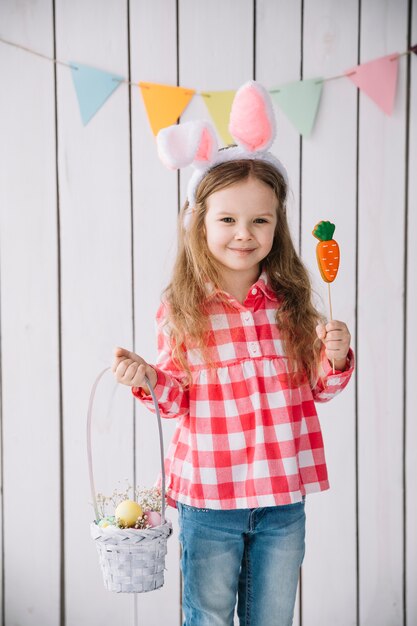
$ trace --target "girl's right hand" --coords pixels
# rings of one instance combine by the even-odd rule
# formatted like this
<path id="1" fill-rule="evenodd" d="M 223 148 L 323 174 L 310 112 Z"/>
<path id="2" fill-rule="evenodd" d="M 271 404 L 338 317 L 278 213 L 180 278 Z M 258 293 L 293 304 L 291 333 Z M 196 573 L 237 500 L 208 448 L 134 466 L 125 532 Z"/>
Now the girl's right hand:
<path id="1" fill-rule="evenodd" d="M 149 389 L 145 381 L 145 375 L 154 388 L 158 377 L 155 371 L 146 361 L 136 354 L 120 347 L 116 347 L 114 351 L 115 358 L 111 369 L 115 376 L 117 382 L 133 387 L 142 387 L 147 394 L 149 394 Z"/>

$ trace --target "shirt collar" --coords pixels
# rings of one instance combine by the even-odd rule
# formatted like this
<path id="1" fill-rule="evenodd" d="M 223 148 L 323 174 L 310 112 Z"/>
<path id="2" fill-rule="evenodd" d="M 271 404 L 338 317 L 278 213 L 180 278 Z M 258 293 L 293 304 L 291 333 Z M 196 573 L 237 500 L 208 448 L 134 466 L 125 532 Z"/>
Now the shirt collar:
<path id="1" fill-rule="evenodd" d="M 266 297 L 272 301 L 277 301 L 278 299 L 276 294 L 272 289 L 266 272 L 262 271 L 257 281 L 252 285 L 248 291 L 248 296 L 252 290 L 258 288 Z M 226 295 L 229 299 L 231 296 L 227 292 L 220 289 L 216 289 L 211 282 L 206 282 L 206 289 L 207 297 L 210 299 L 216 295 L 221 293 Z"/>
<path id="2" fill-rule="evenodd" d="M 273 301 L 277 301 L 277 296 L 270 285 L 270 282 L 267 274 L 264 270 L 260 276 L 257 282 L 253 286 L 252 288 L 259 287 L 266 297 Z"/>

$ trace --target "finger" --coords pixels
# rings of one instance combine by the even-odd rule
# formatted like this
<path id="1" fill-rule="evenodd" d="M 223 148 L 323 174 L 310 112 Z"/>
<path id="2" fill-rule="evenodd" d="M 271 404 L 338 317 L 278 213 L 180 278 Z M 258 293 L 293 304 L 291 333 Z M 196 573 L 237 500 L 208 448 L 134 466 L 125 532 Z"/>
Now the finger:
<path id="1" fill-rule="evenodd" d="M 126 369 L 123 379 L 124 381 L 130 383 L 128 384 L 132 384 L 132 382 L 136 375 L 138 370 L 141 366 L 136 362 L 132 361 L 130 364 Z"/>
<path id="2" fill-rule="evenodd" d="M 346 324 L 343 322 L 336 320 L 330 320 L 326 325 L 325 327 L 327 332 L 334 330 L 347 330 Z"/>
<path id="3" fill-rule="evenodd" d="M 346 342 L 336 341 L 329 341 L 325 343 L 325 345 L 326 350 L 329 350 L 335 352 L 342 352 L 345 354 L 347 353 L 349 346 Z"/>
<path id="4" fill-rule="evenodd" d="M 121 347 L 115 347 L 114 350 L 114 355 L 117 356 L 127 356 L 128 351 L 125 349 Z"/>
<path id="5" fill-rule="evenodd" d="M 137 370 L 131 382 L 132 386 L 141 386 L 143 383 L 145 378 L 146 370 L 146 366 L 142 364 L 138 365 Z"/>
<path id="6" fill-rule="evenodd" d="M 349 346 L 350 344 L 351 338 L 349 333 L 346 333 L 342 331 L 331 331 L 327 333 L 326 340 L 324 341 L 333 341 L 345 346 Z"/>
<path id="7" fill-rule="evenodd" d="M 340 346 L 336 346 L 332 345 L 330 346 L 326 346 L 326 353 L 329 357 L 329 355 L 334 358 L 341 358 L 341 355 L 345 353 L 345 350 Z"/>
<path id="8" fill-rule="evenodd" d="M 323 340 L 325 338 L 326 334 L 326 330 L 324 325 L 322 324 L 318 324 L 316 327 L 316 332 L 318 337 Z"/>
<path id="9" fill-rule="evenodd" d="M 326 341 L 326 350 L 338 351 L 342 349 L 343 348 L 343 344 L 341 342 L 335 341 Z"/>
<path id="10" fill-rule="evenodd" d="M 326 340 L 329 341 L 341 341 L 343 338 L 343 334 L 341 331 L 337 330 L 331 330 L 326 332 Z"/>
<path id="11" fill-rule="evenodd" d="M 133 362 L 132 360 L 128 359 L 123 359 L 118 365 L 115 373 L 119 380 L 122 380 L 124 377 L 127 369 Z"/>
<path id="12" fill-rule="evenodd" d="M 113 361 L 112 368 L 111 368 L 114 373 L 115 373 L 119 364 L 125 360 L 125 357 L 118 357 L 120 358 L 115 358 Z"/>
<path id="13" fill-rule="evenodd" d="M 114 349 L 114 353 L 116 357 L 122 357 L 130 359 L 133 361 L 135 361 L 139 362 L 140 357 L 135 353 L 121 347 L 117 347 Z"/>

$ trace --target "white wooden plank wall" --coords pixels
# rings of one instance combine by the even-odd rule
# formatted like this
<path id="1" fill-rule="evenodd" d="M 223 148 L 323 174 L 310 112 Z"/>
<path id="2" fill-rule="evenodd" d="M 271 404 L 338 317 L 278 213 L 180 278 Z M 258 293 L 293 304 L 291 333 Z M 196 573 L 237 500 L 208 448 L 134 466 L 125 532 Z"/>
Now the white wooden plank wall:
<path id="1" fill-rule="evenodd" d="M 307 498 L 307 526 L 306 555 L 302 577 L 302 602 L 303 624 L 356 624 L 356 582 L 355 431 L 355 380 L 352 380 L 342 394 L 329 403 L 318 407 L 322 423 L 331 489 L 319 497 Z M 328 219 L 336 225 L 335 238 L 339 243 L 341 251 L 341 264 L 338 277 L 331 287 L 334 319 L 345 321 L 350 329 L 353 345 L 355 341 L 355 256 L 356 122 L 356 91 L 345 79 L 325 82 L 316 127 L 311 137 L 303 141 L 301 166 L 302 196 L 301 217 L 302 255 L 311 271 L 314 288 L 325 314 L 329 319 L 328 290 L 317 272 L 316 247 L 311 233 L 315 224 L 322 219 Z M 304 40 L 303 71 L 304 77 L 329 76 L 339 75 L 341 69 L 355 64 L 357 52 L 358 23 L 358 2 L 337 3 L 327 0 L 317 4 L 306 3 L 304 13 Z"/>
<path id="2" fill-rule="evenodd" d="M 55 105 L 54 70 L 53 64 L 4 46 L 0 54 L 0 73 L 8 88 L 1 91 L 1 165 L 0 170 L 1 206 L 1 335 L 3 474 L 2 492 L 3 594 L 3 624 L 58 624 L 60 617 L 61 522 L 60 501 L 60 380 L 57 215 Z M 53 57 L 52 15 L 50 3 L 42 1 L 35 10 L 32 4 L 1 3 L 0 20 L 2 35 Z"/>
<path id="3" fill-rule="evenodd" d="M 416 63 L 410 63 L 410 85 L 409 104 L 410 116 L 408 137 L 409 141 L 408 149 L 409 157 L 407 172 L 407 198 L 408 202 L 407 211 L 407 224 L 408 228 L 406 234 L 407 254 L 406 259 L 407 263 L 406 282 L 407 295 L 406 304 L 406 331 L 405 370 L 404 375 L 406 395 L 405 408 L 405 485 L 406 510 L 404 522 L 405 528 L 406 550 L 405 558 L 406 584 L 406 597 L 405 606 L 409 625 L 417 622 L 417 598 L 414 591 L 417 587 L 417 504 L 415 496 L 417 492 L 417 456 L 415 446 L 417 439 L 417 421 L 414 416 L 417 404 L 417 369 L 415 363 L 415 347 L 417 343 L 417 248 L 414 244 L 417 240 L 417 178 L 415 174 L 417 170 L 417 117 L 415 113 L 417 106 L 417 67 Z M 417 41 L 417 0 L 413 0 L 412 6 L 413 16 L 410 26 L 411 36 L 411 41 Z"/>
<path id="4" fill-rule="evenodd" d="M 97 574 L 97 556 L 91 548 L 91 540 L 86 531 L 91 512 L 84 441 L 86 410 L 91 385 L 98 372 L 111 362 L 113 345 L 131 343 L 132 333 L 130 145 L 128 89 L 119 88 L 108 101 L 92 124 L 82 127 L 70 71 L 60 66 L 57 79 L 58 163 L 61 227 L 60 231 L 62 310 L 62 339 L 65 511 L 65 592 L 66 624 L 73 626 L 83 623 L 98 624 L 108 621 L 128 623 L 133 620 L 133 597 L 114 598 L 106 593 Z M 107 2 L 103 11 L 96 2 L 85 3 L 78 0 L 72 2 L 56 1 L 55 28 L 58 58 L 81 62 L 126 75 L 128 71 L 127 22 L 126 6 L 114 1 Z M 126 478 L 133 482 L 133 425 L 131 399 L 120 389 L 111 416 L 103 415 L 113 381 L 112 373 L 108 373 L 99 390 L 98 426 L 94 431 L 97 490 L 111 494 L 115 480 Z"/>
<path id="5" fill-rule="evenodd" d="M 175 535 L 170 539 L 165 586 L 157 592 L 135 596 L 111 594 L 104 589 L 88 525 L 92 518 L 85 451 L 85 419 L 91 385 L 99 372 L 111 364 L 114 345 L 128 346 L 151 361 L 156 357 L 154 315 L 174 257 L 179 188 L 182 203 L 190 170 L 177 175 L 160 165 L 138 88 L 121 85 L 88 125 L 83 128 L 69 69 L 0 43 L 0 136 L 1 456 L 0 575 L 1 623 L 5 626 L 94 626 L 110 624 L 181 626 L 178 527 L 176 513 L 169 508 Z M 278 137 L 273 149 L 286 165 L 291 179 L 289 219 L 294 239 L 311 273 L 317 301 L 327 315 L 327 292 L 317 275 L 312 227 L 320 219 L 334 220 L 342 254 L 341 272 L 332 287 L 333 315 L 348 322 L 357 356 L 357 375 L 339 398 L 318 407 L 325 439 L 332 490 L 307 497 L 307 548 L 294 619 L 295 626 L 412 626 L 417 623 L 417 463 L 416 392 L 417 239 L 417 58 L 400 59 L 398 92 L 393 117 L 387 117 L 346 79 L 326 82 L 314 133 L 304 141 L 277 107 Z M 271 88 L 296 79 L 339 74 L 348 67 L 406 47 L 417 40 L 417 0 L 211 0 L 158 0 L 56 1 L 4 0 L 0 5 L 0 36 L 64 61 L 77 61 L 138 80 L 209 90 L 235 89 L 252 77 Z M 156 423 L 123 386 L 116 389 L 110 372 L 101 380 L 94 417 L 94 464 L 98 490 L 109 494 L 122 480 L 150 486 L 159 470 Z M 181 120 L 210 118 L 202 98 L 196 95 Z M 164 421 L 166 446 L 176 424 Z"/>
<path id="6" fill-rule="evenodd" d="M 359 111 L 359 135 L 358 224 L 358 344 L 359 348 L 358 387 L 358 442 L 359 498 L 358 519 L 359 541 L 359 595 L 360 623 L 367 626 L 377 623 L 384 626 L 401 623 L 403 612 L 403 426 L 403 322 L 404 256 L 401 250 L 388 252 L 394 237 L 403 239 L 404 226 L 405 170 L 405 63 L 400 63 L 395 115 L 390 119 L 375 109 L 366 97 L 361 97 Z M 407 43 L 407 2 L 394 0 L 379 3 L 377 12 L 374 3 L 368 0 L 362 3 L 360 50 L 360 60 L 386 54 L 391 50 L 405 50 Z"/>
<path id="7" fill-rule="evenodd" d="M 132 97 L 133 198 L 133 236 L 135 341 L 131 348 L 153 363 L 156 357 L 156 350 L 154 317 L 160 300 L 160 293 L 169 280 L 169 271 L 176 247 L 176 219 L 178 206 L 177 191 L 177 174 L 161 167 L 155 148 L 155 143 L 139 93 L 133 90 Z M 154 2 L 131 2 L 130 28 L 132 79 L 173 85 L 177 85 L 177 51 L 176 4 L 165 0 Z M 180 580 L 178 530 L 176 510 L 169 508 L 168 514 L 173 523 L 175 535 L 169 540 L 164 587 L 158 592 L 138 595 L 135 602 L 137 624 L 180 624 Z M 136 426 L 135 449 L 138 485 L 153 485 L 158 467 L 159 444 L 156 423 L 151 413 L 135 400 L 136 410 Z M 175 426 L 175 420 L 166 420 L 164 424 L 164 440 L 166 449 Z"/>

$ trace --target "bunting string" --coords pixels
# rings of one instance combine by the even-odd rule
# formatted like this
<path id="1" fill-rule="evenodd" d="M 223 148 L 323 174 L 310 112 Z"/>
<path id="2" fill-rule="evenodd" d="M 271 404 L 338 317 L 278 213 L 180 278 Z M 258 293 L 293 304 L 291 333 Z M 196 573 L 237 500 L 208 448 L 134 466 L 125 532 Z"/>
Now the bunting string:
<path id="1" fill-rule="evenodd" d="M 63 66 L 68 67 L 71 71 L 83 124 L 86 125 L 104 104 L 113 92 L 123 83 L 140 89 L 151 129 L 155 137 L 161 128 L 176 123 L 195 95 L 203 98 L 217 130 L 225 145 L 234 142 L 228 131 L 227 124 L 235 90 L 213 91 L 199 92 L 179 86 L 130 81 L 125 77 L 82 64 L 74 61 L 66 62 L 46 55 L 35 50 L 0 37 L 0 42 Z M 308 137 L 312 132 L 317 115 L 323 87 L 325 83 L 346 78 L 370 98 L 386 115 L 391 115 L 393 111 L 397 84 L 398 62 L 401 57 L 412 54 L 417 54 L 417 44 L 400 53 L 396 52 L 358 65 L 334 76 L 297 80 L 268 90 L 280 108 L 301 135 Z"/>
<path id="2" fill-rule="evenodd" d="M 0 42 L 4 43 L 11 46 L 15 47 L 30 53 L 45 59 L 53 62 L 59 64 L 69 67 L 71 67 L 70 65 L 64 62 L 52 57 L 50 57 L 32 49 L 26 47 L 20 44 L 14 43 L 2 38 L 0 38 Z"/>

